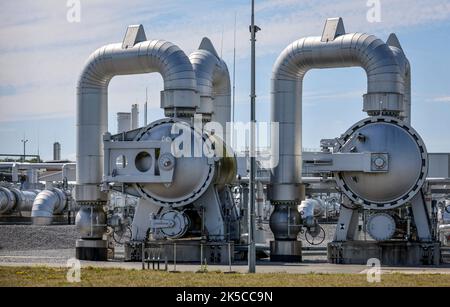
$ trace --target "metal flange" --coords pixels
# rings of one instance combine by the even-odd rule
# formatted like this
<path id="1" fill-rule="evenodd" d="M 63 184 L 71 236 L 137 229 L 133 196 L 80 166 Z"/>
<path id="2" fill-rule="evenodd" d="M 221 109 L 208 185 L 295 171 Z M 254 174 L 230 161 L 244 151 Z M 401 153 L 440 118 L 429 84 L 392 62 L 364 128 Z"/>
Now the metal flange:
<path id="1" fill-rule="evenodd" d="M 341 136 L 342 142 L 335 148 L 335 152 L 339 152 L 345 148 L 347 144 L 357 138 L 361 139 L 359 131 L 366 126 L 380 124 L 393 125 L 401 129 L 414 140 L 420 154 L 421 163 L 417 178 L 408 190 L 408 191 L 397 197 L 381 202 L 366 199 L 351 188 L 349 183 L 344 178 L 347 174 L 344 172 L 335 172 L 335 179 L 339 188 L 352 202 L 365 208 L 365 209 L 380 210 L 388 210 L 400 207 L 411 201 L 424 186 L 428 172 L 428 156 L 425 144 L 419 134 L 408 124 L 398 119 L 391 117 L 383 117 L 373 117 L 365 119 L 357 123 Z M 367 140 L 359 140 L 364 142 Z"/>

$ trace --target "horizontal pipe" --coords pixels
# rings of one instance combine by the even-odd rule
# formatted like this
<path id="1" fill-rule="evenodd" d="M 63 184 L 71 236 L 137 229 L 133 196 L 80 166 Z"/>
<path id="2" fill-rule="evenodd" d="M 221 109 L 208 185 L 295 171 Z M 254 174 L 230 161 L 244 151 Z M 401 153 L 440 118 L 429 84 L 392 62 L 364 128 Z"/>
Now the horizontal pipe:
<path id="1" fill-rule="evenodd" d="M 0 168 L 11 168 L 15 166 L 18 170 L 40 169 L 56 169 L 61 170 L 64 166 L 76 168 L 76 163 L 28 163 L 6 162 L 1 162 L 0 164 Z"/>
<path id="2" fill-rule="evenodd" d="M 12 191 L 4 187 L 0 187 L 0 214 L 7 214 L 11 213 L 14 209 L 16 205 L 16 198 Z"/>
<path id="3" fill-rule="evenodd" d="M 12 188 L 0 187 L 0 214 L 9 215 L 15 212 L 30 212 L 32 209 L 33 203 L 39 191 L 34 191 L 20 190 L 16 188 Z"/>

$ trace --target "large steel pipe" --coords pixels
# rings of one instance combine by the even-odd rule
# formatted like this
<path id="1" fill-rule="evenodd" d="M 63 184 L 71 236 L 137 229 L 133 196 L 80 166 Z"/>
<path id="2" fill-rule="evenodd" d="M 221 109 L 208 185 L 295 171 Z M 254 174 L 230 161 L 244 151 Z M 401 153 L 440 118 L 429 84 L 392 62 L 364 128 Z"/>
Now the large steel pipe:
<path id="1" fill-rule="evenodd" d="M 51 189 L 42 191 L 36 197 L 34 201 L 31 214 L 32 220 L 34 225 L 51 225 L 53 218 L 54 214 L 61 214 L 67 206 L 67 198 L 65 193 L 61 190 L 56 188 Z"/>
<path id="2" fill-rule="evenodd" d="M 220 123 L 223 128 L 223 139 L 227 143 L 226 126 L 231 120 L 231 85 L 229 72 L 226 64 L 217 53 L 211 41 L 205 37 L 202 41 L 198 49 L 189 56 L 189 58 L 196 74 L 198 90 L 200 97 L 200 107 L 197 112 L 202 114 L 206 120 L 210 120 L 214 122 Z"/>
<path id="3" fill-rule="evenodd" d="M 280 142 L 279 151 L 279 164 L 273 170 L 271 181 L 271 199 L 277 201 L 298 201 L 301 197 L 298 186 L 301 182 L 302 158 L 302 91 L 304 77 L 309 70 L 314 69 L 348 67 L 361 67 L 366 71 L 368 82 L 367 92 L 364 96 L 364 110 L 371 115 L 378 115 L 381 109 L 384 115 L 400 116 L 401 113 L 405 113 L 405 95 L 408 96 L 408 80 L 406 76 L 409 72 L 409 63 L 400 48 L 393 48 L 374 36 L 361 33 L 346 34 L 341 19 L 328 19 L 324 32 L 324 36 L 303 38 L 291 44 L 281 53 L 274 66 L 272 80 L 272 121 L 279 123 L 279 137 Z M 334 35 L 326 35 L 330 28 L 330 24 L 334 24 L 336 30 Z M 275 157 L 278 152 L 273 152 Z"/>
<path id="4" fill-rule="evenodd" d="M 11 212 L 12 212 L 16 205 L 16 198 L 14 194 L 8 189 L 4 187 L 0 187 L 0 215 L 3 214 L 7 214 Z"/>
<path id="5" fill-rule="evenodd" d="M 279 148 L 272 148 L 272 157 L 280 162 L 272 170 L 269 191 L 269 197 L 273 205 L 277 206 L 271 219 L 271 226 L 275 239 L 271 244 L 271 258 L 276 261 L 280 260 L 293 261 L 301 259 L 301 249 L 296 239 L 299 229 L 296 224 L 288 222 L 298 218 L 296 208 L 304 197 L 302 182 L 302 101 L 303 81 L 307 72 L 312 69 L 351 67 L 361 67 L 366 71 L 368 83 L 367 92 L 364 96 L 364 111 L 371 116 L 381 115 L 398 117 L 408 122 L 410 121 L 410 66 L 395 35 L 392 35 L 386 43 L 372 35 L 361 33 L 346 34 L 341 17 L 327 20 L 322 37 L 307 37 L 294 42 L 281 53 L 273 68 L 271 102 L 272 121 L 279 123 L 279 134 L 271 136 L 279 139 Z"/>
<path id="6" fill-rule="evenodd" d="M 103 174 L 103 145 L 102 138 L 108 128 L 108 85 L 113 77 L 120 75 L 142 74 L 156 72 L 162 76 L 164 83 L 164 90 L 161 94 L 161 105 L 165 110 L 166 116 L 189 116 L 195 113 L 198 103 L 196 76 L 189 59 L 183 51 L 175 45 L 169 42 L 161 40 L 147 41 L 143 27 L 139 25 L 129 27 L 124 39 L 123 43 L 107 45 L 94 52 L 89 58 L 80 77 L 77 90 L 77 169 L 75 198 L 78 204 L 88 207 L 79 211 L 88 213 L 77 217 L 77 222 L 84 226 L 88 221 L 92 228 L 103 229 L 88 237 L 82 232 L 82 240 L 77 241 L 77 258 L 84 260 L 106 260 L 106 243 L 103 239 L 103 235 L 106 231 L 105 218 L 102 206 L 106 201 L 106 194 L 102 192 L 100 187 Z"/>
<path id="7" fill-rule="evenodd" d="M 103 160 L 102 137 L 108 128 L 108 84 L 114 76 L 123 75 L 140 74 L 156 72 L 160 73 L 164 82 L 164 90 L 162 94 L 162 106 L 170 116 L 175 109 L 187 112 L 194 112 L 198 105 L 196 77 L 189 59 L 182 50 L 172 43 L 160 40 L 138 42 L 134 45 L 126 45 L 122 43 L 107 45 L 94 52 L 89 58 L 82 73 L 78 85 L 77 94 L 77 183 L 76 200 L 80 202 L 105 201 L 105 195 L 99 191 L 103 173 Z"/>
<path id="8" fill-rule="evenodd" d="M 9 215 L 18 212 L 28 212 L 32 211 L 32 206 L 38 192 L 36 191 L 26 191 L 13 188 L 0 187 L 0 215 Z"/>

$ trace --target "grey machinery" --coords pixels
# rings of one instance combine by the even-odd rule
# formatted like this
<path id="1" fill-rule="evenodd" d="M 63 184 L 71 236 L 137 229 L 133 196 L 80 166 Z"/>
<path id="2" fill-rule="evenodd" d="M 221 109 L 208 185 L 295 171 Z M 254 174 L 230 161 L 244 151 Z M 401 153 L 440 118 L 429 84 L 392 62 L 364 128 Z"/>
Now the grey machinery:
<path id="1" fill-rule="evenodd" d="M 167 243 L 170 248 L 177 242 L 179 250 L 186 246 L 186 251 L 180 251 L 179 261 L 200 260 L 200 246 L 205 245 L 205 256 L 209 245 L 215 245 L 211 248 L 219 252 L 219 262 L 228 258 L 219 251 L 235 238 L 238 224 L 231 193 L 228 185 L 236 178 L 236 159 L 221 139 L 213 134 L 217 127 L 212 121 L 218 121 L 224 128 L 230 120 L 230 84 L 228 70 L 224 62 L 219 58 L 210 41 L 205 38 L 197 51 L 188 58 L 183 51 L 171 43 L 160 40 L 148 41 L 141 25 L 128 27 L 123 43 L 109 45 L 99 49 L 91 55 L 81 76 L 78 87 L 77 154 L 77 183 L 75 199 L 81 208 L 75 220 L 81 235 L 75 246 L 77 259 L 92 260 L 107 260 L 106 226 L 108 222 L 104 210 L 108 192 L 114 190 L 140 198 L 132 224 L 132 238 L 128 247 L 131 255 L 140 254 L 140 249 L 132 243 L 152 242 Z M 161 106 L 168 118 L 159 120 L 141 128 L 114 135 L 107 133 L 107 93 L 109 81 L 116 75 L 138 74 L 156 72 L 163 76 L 164 89 L 161 93 Z M 195 127 L 193 118 L 197 113 L 203 116 L 199 126 Z M 200 146 L 186 147 L 189 142 Z M 182 148 L 182 154 L 178 156 L 177 151 Z M 181 146 L 178 141 L 186 141 Z"/>
<path id="2" fill-rule="evenodd" d="M 300 39 L 286 48 L 275 63 L 272 81 L 272 121 L 280 123 L 280 141 L 279 158 L 279 165 L 272 170 L 270 189 L 270 199 L 275 208 L 271 218 L 271 226 L 275 239 L 271 244 L 271 260 L 276 261 L 301 261 L 301 244 L 296 238 L 304 223 L 296 208 L 304 198 L 305 186 L 302 181 L 302 169 L 310 175 L 326 178 L 332 176 L 345 198 L 337 228 L 334 242 L 329 245 L 329 261 L 336 263 L 366 263 L 369 258 L 378 258 L 385 264 L 434 264 L 439 262 L 439 246 L 431 221 L 432 216 L 431 199 L 426 183 L 428 167 L 428 156 L 424 142 L 411 126 L 411 97 L 410 66 L 396 36 L 392 34 L 386 43 L 372 35 L 360 33 L 346 34 L 341 17 L 327 20 L 322 37 L 311 37 Z M 312 69 L 360 66 L 367 72 L 368 88 L 364 98 L 364 110 L 370 117 L 357 123 L 339 138 L 321 141 L 322 152 L 302 154 L 302 84 L 306 73 Z M 358 224 L 360 213 L 365 217 L 365 227 L 373 240 L 362 240 L 358 235 Z"/>

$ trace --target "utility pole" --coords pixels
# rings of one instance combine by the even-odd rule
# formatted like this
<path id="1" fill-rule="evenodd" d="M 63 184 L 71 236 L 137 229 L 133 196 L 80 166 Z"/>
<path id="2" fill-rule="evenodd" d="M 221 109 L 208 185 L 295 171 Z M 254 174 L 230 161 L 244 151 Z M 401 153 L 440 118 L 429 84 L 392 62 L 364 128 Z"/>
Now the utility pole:
<path id="1" fill-rule="evenodd" d="M 23 144 L 23 161 L 21 162 L 25 162 L 26 158 L 26 143 L 30 140 L 26 139 L 25 138 L 25 134 L 24 137 L 21 141 Z"/>
<path id="2" fill-rule="evenodd" d="M 232 108 L 232 121 L 234 124 L 235 120 L 235 101 L 236 93 L 235 95 L 236 89 L 236 35 L 237 17 L 237 13 L 235 13 L 234 32 L 234 40 L 233 59 L 233 89 Z"/>
<path id="3" fill-rule="evenodd" d="M 250 25 L 251 39 L 251 96 L 250 94 L 251 102 L 251 125 L 250 132 L 251 136 L 250 147 L 250 178 L 249 182 L 250 188 L 250 193 L 248 209 L 249 236 L 248 259 L 248 265 L 249 273 L 256 273 L 256 255 L 254 235 L 255 231 L 255 201 L 256 195 L 255 191 L 256 163 L 256 130 L 256 77 L 256 33 L 262 29 L 255 25 L 255 17 L 254 13 L 255 9 L 255 0 L 252 0 L 251 27 Z"/>

